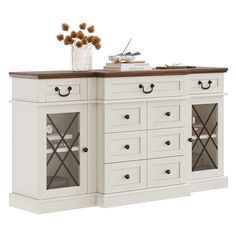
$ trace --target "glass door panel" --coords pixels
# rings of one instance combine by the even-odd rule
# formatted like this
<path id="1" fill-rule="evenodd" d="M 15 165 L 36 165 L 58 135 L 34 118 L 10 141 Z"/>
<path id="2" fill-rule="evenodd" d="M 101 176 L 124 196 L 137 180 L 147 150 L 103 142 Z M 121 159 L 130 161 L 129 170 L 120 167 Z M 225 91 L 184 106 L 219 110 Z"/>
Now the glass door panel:
<path id="1" fill-rule="evenodd" d="M 218 169 L 218 104 L 217 103 L 213 104 L 198 104 L 192 105 L 192 172 L 208 170 L 213 169 Z"/>
<path id="2" fill-rule="evenodd" d="M 72 113 L 47 114 L 46 124 L 47 156 L 47 168 L 46 166 L 47 173 L 46 186 L 47 190 L 61 188 L 65 188 L 75 186 L 80 186 L 80 151 L 80 112 L 75 112 Z"/>

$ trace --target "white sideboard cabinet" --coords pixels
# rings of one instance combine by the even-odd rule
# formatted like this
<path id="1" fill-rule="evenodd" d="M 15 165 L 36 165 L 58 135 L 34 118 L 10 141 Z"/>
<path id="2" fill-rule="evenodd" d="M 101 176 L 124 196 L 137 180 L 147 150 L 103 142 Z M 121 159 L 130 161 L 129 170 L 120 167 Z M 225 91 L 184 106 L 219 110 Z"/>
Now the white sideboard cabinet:
<path id="1" fill-rule="evenodd" d="M 42 213 L 70 209 L 94 206 L 108 207 L 177 197 L 188 196 L 191 192 L 227 187 L 228 178 L 224 175 L 223 164 L 224 160 L 223 149 L 223 108 L 224 92 L 223 85 L 224 81 L 223 76 L 227 68 L 196 67 L 189 69 L 156 69 L 149 71 L 118 72 L 104 71 L 77 72 L 67 71 L 35 72 L 11 72 L 12 82 L 12 124 L 13 128 L 12 143 L 12 193 L 10 193 L 10 205 L 19 208 L 37 213 Z"/>

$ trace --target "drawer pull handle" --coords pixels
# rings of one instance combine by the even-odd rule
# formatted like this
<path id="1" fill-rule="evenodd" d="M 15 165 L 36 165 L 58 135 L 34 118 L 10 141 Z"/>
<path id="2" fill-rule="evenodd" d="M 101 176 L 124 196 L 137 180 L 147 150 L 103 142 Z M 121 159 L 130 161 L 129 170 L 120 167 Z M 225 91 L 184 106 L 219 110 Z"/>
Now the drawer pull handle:
<path id="1" fill-rule="evenodd" d="M 171 172 L 170 168 L 169 170 L 168 168 L 165 172 L 166 174 L 170 174 Z"/>
<path id="2" fill-rule="evenodd" d="M 139 84 L 139 88 L 142 89 L 143 93 L 148 94 L 152 93 L 153 89 L 155 86 L 154 84 L 150 84 L 151 91 L 150 89 L 150 91 L 146 91 L 144 90 L 144 86 L 141 84 Z"/>
<path id="3" fill-rule="evenodd" d="M 191 142 L 194 140 L 192 138 L 188 138 L 188 141 Z"/>
<path id="4" fill-rule="evenodd" d="M 130 115 L 128 114 L 123 117 L 126 119 L 130 119 Z"/>
<path id="5" fill-rule="evenodd" d="M 130 175 L 128 174 L 127 174 L 123 177 L 126 179 L 130 179 Z"/>
<path id="6" fill-rule="evenodd" d="M 130 144 L 129 146 L 128 144 L 124 146 L 126 148 L 124 149 L 128 149 L 126 150 L 130 149 Z"/>
<path id="7" fill-rule="evenodd" d="M 166 112 L 165 115 L 169 117 L 171 114 L 170 112 Z"/>
<path id="8" fill-rule="evenodd" d="M 72 88 L 70 85 L 67 89 L 68 89 L 68 93 L 64 94 L 61 94 L 61 92 L 59 88 L 57 87 L 55 87 L 55 91 L 58 92 L 59 96 L 64 97 L 66 97 L 70 95 L 70 90 L 71 92 Z"/>
<path id="9" fill-rule="evenodd" d="M 166 141 L 165 144 L 169 146 L 171 143 L 170 141 Z"/>
<path id="10" fill-rule="evenodd" d="M 212 82 L 210 79 L 208 82 L 208 86 L 206 87 L 203 86 L 203 82 L 202 81 L 198 81 L 198 83 L 201 87 L 202 89 L 206 90 L 210 88 L 212 83 Z"/>
<path id="11" fill-rule="evenodd" d="M 83 152 L 88 152 L 88 148 L 86 146 L 84 149 L 83 147 Z"/>

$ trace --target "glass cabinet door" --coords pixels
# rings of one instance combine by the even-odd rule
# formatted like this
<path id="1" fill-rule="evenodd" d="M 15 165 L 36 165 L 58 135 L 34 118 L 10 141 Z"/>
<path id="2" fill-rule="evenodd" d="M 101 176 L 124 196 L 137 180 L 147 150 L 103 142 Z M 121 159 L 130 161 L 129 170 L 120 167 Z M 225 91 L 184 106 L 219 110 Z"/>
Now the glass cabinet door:
<path id="1" fill-rule="evenodd" d="M 68 187 L 75 186 L 80 186 L 80 158 L 79 154 L 80 138 L 80 131 L 79 123 L 80 116 L 78 112 L 75 113 L 47 114 L 46 134 L 47 144 L 47 189 L 51 189 Z"/>
<path id="2" fill-rule="evenodd" d="M 192 172 L 202 172 L 207 170 L 211 170 L 218 169 L 218 137 L 219 131 L 218 133 L 219 128 L 218 119 L 218 103 L 211 103 L 209 104 L 192 104 Z"/>
<path id="3" fill-rule="evenodd" d="M 87 118 L 86 107 L 81 106 L 72 106 L 70 110 L 64 106 L 59 106 L 53 109 L 46 109 L 43 113 L 42 117 L 43 117 L 44 128 L 42 132 L 44 137 L 46 157 L 42 163 L 44 176 L 43 190 L 46 196 L 64 196 L 82 193 L 86 192 L 87 188 L 87 154 L 88 150 L 87 145 Z"/>

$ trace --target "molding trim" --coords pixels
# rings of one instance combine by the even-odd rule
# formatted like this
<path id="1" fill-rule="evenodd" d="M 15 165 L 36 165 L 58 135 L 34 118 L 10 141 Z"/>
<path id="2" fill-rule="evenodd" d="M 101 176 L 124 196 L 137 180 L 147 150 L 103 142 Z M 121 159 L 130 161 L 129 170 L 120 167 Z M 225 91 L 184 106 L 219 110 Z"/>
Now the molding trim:
<path id="1" fill-rule="evenodd" d="M 227 188 L 228 186 L 228 177 L 226 176 L 222 176 L 218 177 L 214 177 L 201 179 L 189 181 L 191 192 L 195 192 L 209 190 L 223 188 Z"/>
<path id="2" fill-rule="evenodd" d="M 51 199 L 39 200 L 28 197 L 27 197 L 13 193 L 10 193 L 9 198 L 10 206 L 16 207 L 25 210 L 35 213 L 39 214 L 65 210 L 81 208 L 87 207 L 96 206 L 96 194 L 92 194 L 80 195 L 64 197 Z"/>
<path id="3" fill-rule="evenodd" d="M 181 185 L 177 185 L 164 187 L 159 188 L 142 190 L 125 192 L 121 193 L 111 194 L 97 194 L 97 205 L 101 207 L 111 207 L 129 204 L 141 203 L 143 202 L 159 200 L 166 199 L 181 197 L 190 195 L 190 185 L 188 184 L 179 184 Z"/>
<path id="4" fill-rule="evenodd" d="M 228 186 L 228 176 L 219 176 L 221 177 L 205 178 L 196 180 L 192 180 L 184 184 L 175 185 L 163 187 L 153 188 L 109 194 L 96 193 L 80 195 L 49 199 L 39 200 L 32 198 L 13 193 L 12 192 L 9 196 L 10 207 L 11 206 L 39 214 L 44 213 L 74 209 L 96 206 L 105 207 L 112 207 L 130 204 L 142 203 L 144 202 L 175 198 L 180 197 L 189 196 L 193 192 L 224 188 Z"/>

